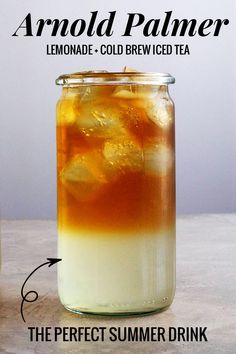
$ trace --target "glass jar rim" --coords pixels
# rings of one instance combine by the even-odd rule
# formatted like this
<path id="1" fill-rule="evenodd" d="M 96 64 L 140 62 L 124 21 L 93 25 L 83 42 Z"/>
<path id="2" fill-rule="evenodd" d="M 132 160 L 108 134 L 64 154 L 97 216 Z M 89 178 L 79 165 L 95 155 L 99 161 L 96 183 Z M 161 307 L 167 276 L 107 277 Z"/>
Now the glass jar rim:
<path id="1" fill-rule="evenodd" d="M 117 72 L 95 71 L 88 71 L 84 72 L 79 72 L 70 74 L 66 74 L 59 76 L 56 80 L 57 85 L 67 86 L 72 86 L 103 85 L 165 85 L 172 84 L 176 81 L 174 77 L 168 73 L 144 72 Z"/>

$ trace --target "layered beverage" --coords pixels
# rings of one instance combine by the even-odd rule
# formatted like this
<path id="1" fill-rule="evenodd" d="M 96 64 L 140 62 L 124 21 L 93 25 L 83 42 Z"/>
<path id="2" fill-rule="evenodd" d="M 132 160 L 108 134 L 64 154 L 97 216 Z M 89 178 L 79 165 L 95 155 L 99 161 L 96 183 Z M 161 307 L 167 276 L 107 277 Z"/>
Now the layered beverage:
<path id="1" fill-rule="evenodd" d="M 175 166 L 174 143 L 174 107 L 168 93 L 168 84 L 173 78 L 169 75 L 133 73 L 94 73 L 88 72 L 59 77 L 57 82 L 63 85 L 62 96 L 57 105 L 58 217 L 58 256 L 63 259 L 58 266 L 58 283 L 60 299 L 66 308 L 75 312 L 120 315 L 146 313 L 160 310 L 169 306 L 174 296 L 175 280 Z"/>

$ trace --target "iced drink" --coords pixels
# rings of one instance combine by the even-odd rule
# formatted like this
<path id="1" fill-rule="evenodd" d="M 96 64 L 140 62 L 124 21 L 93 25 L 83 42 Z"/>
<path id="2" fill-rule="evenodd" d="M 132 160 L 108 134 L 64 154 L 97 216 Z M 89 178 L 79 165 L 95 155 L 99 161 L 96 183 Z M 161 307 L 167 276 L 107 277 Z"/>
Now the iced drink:
<path id="1" fill-rule="evenodd" d="M 132 73 L 106 74 L 89 74 L 83 73 L 58 78 L 59 83 L 63 83 L 62 96 L 57 105 L 58 219 L 58 255 L 62 260 L 58 267 L 58 283 L 60 299 L 66 308 L 75 312 L 120 315 L 146 313 L 160 310 L 169 306 L 173 299 L 175 284 L 175 166 L 174 143 L 174 111 L 173 104 L 169 96 L 167 83 L 163 78 Z"/>

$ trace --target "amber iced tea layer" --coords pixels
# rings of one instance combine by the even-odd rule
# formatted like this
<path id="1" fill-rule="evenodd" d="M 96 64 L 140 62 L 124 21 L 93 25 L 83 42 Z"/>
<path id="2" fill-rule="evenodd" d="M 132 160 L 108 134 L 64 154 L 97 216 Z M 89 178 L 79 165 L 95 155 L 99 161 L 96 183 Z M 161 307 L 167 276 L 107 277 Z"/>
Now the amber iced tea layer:
<path id="1" fill-rule="evenodd" d="M 87 86 L 63 88 L 63 95 L 57 106 L 58 187 L 58 224 L 59 232 L 74 234 L 81 231 L 104 235 L 115 234 L 155 234 L 164 230 L 173 229 L 175 221 L 174 121 L 173 104 L 168 94 L 168 86 L 135 85 L 95 86 Z"/>

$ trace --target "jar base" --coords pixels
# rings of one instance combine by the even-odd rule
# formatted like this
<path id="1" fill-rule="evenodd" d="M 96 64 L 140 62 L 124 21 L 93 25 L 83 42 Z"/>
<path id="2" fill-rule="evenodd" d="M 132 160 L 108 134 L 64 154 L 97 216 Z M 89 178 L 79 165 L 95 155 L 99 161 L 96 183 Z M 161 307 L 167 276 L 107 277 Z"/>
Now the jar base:
<path id="1" fill-rule="evenodd" d="M 149 309 L 129 311 L 124 312 L 124 311 L 119 312 L 115 312 L 109 311 L 110 312 L 100 311 L 102 312 L 96 311 L 90 311 L 86 309 L 79 309 L 63 305 L 65 309 L 69 311 L 78 315 L 86 316 L 105 317 L 137 317 L 146 316 L 162 312 L 166 310 L 170 307 L 171 304 L 161 308 L 153 309 L 147 310 Z"/>

